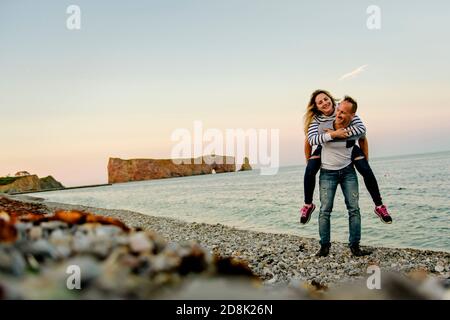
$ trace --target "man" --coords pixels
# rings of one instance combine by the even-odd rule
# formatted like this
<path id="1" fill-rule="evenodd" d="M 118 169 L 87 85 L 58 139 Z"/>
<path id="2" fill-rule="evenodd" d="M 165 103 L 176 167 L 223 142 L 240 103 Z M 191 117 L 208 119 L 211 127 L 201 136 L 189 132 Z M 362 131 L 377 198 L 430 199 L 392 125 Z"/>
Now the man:
<path id="1" fill-rule="evenodd" d="M 367 251 L 361 250 L 359 244 L 361 236 L 361 221 L 359 205 L 359 198 L 358 181 L 355 170 L 352 164 L 352 150 L 356 140 L 363 138 L 365 136 L 357 135 L 347 139 L 336 139 L 326 142 L 322 146 L 322 161 L 319 184 L 320 186 L 320 198 L 321 204 L 319 216 L 319 230 L 321 247 L 316 256 L 328 256 L 330 247 L 330 215 L 332 211 L 335 194 L 338 185 L 340 185 L 344 195 L 345 201 L 349 216 L 349 244 L 351 251 L 354 256 L 363 256 L 371 253 Z M 321 123 L 319 127 L 319 132 L 333 134 L 333 131 L 342 132 L 349 125 L 357 110 L 357 101 L 346 95 L 337 108 L 335 120 Z"/>

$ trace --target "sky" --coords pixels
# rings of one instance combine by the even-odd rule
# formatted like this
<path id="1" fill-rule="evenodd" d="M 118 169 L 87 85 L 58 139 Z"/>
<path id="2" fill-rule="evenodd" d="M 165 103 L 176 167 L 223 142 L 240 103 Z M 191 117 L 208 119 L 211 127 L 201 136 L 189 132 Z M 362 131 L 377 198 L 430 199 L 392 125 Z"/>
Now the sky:
<path id="1" fill-rule="evenodd" d="M 358 113 L 366 125 L 371 157 L 444 151 L 450 150 L 450 60 L 450 1 L 332 1 L 236 0 L 80 1 L 45 1 L 1 0 L 0 5 L 0 93 L 1 134 L 0 176 L 23 170 L 43 176 L 51 175 L 67 186 L 107 182 L 107 165 L 109 157 L 132 158 L 170 158 L 175 143 L 170 135 L 180 127 L 193 131 L 194 121 L 201 121 L 204 128 L 231 129 L 279 129 L 279 165 L 304 164 L 303 147 L 304 139 L 302 119 L 310 94 L 317 88 L 327 89 L 338 99 L 347 94 L 358 100 Z M 81 9 L 80 29 L 69 30 L 66 23 L 71 14 L 66 12 L 69 5 L 76 5 Z M 380 8 L 380 29 L 369 29 L 366 22 L 373 12 L 366 11 L 371 4 Z"/>

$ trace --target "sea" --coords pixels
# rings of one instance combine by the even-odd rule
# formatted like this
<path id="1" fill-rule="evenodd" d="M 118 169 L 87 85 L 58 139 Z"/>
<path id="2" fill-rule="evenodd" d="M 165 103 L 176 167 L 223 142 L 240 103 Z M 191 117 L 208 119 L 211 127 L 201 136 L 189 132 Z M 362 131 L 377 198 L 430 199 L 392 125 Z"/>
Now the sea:
<path id="1" fill-rule="evenodd" d="M 219 223 L 237 228 L 265 232 L 290 234 L 318 239 L 318 219 L 320 206 L 318 184 L 318 175 L 314 198 L 317 208 L 308 224 L 299 225 L 299 210 L 303 203 L 303 178 L 305 165 L 281 167 L 276 175 L 261 175 L 258 169 L 250 171 L 204 175 L 114 184 L 110 186 L 47 192 L 33 194 L 49 201 L 112 209 L 123 209 L 139 212 L 147 215 L 169 217 L 191 222 L 215 224 Z M 360 193 L 360 205 L 362 221 L 362 234 L 361 245 L 406 248 L 430 249 L 450 252 L 450 152 L 371 159 L 370 164 L 377 178 L 383 199 L 393 218 L 393 224 L 384 224 L 374 213 L 374 205 L 361 177 L 358 173 Z M 344 202 L 342 191 L 338 188 L 331 217 L 332 241 L 348 242 L 348 215 Z"/>

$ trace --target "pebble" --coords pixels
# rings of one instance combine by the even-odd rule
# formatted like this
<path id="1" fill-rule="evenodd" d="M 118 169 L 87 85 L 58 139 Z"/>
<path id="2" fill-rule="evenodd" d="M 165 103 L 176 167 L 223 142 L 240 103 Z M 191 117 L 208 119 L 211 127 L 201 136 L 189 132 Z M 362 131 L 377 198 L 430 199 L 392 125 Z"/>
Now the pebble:
<path id="1" fill-rule="evenodd" d="M 10 217 L 9 214 L 4 211 L 0 211 L 0 220 L 4 220 L 4 221 L 8 222 L 10 221 Z"/>
<path id="2" fill-rule="evenodd" d="M 82 234 L 76 233 L 74 237 L 73 236 L 72 244 L 73 250 L 79 253 L 86 252 L 88 252 L 90 248 L 92 240 L 87 236 Z"/>
<path id="3" fill-rule="evenodd" d="M 439 273 L 444 271 L 445 269 L 443 265 L 441 264 L 437 264 L 434 269 L 436 272 L 440 272 Z"/>
<path id="4" fill-rule="evenodd" d="M 29 236 L 31 240 L 36 240 L 42 237 L 43 233 L 42 228 L 39 226 L 34 226 L 36 227 L 32 227 L 29 231 Z"/>
<path id="5" fill-rule="evenodd" d="M 9 273 L 16 276 L 20 276 L 25 272 L 26 263 L 22 255 L 19 251 L 14 248 L 0 248 L 0 271 L 5 271 L 3 272 Z"/>
<path id="6" fill-rule="evenodd" d="M 112 225 L 108 225 L 102 226 L 103 225 L 99 226 L 95 229 L 96 235 L 101 236 L 110 237 L 114 237 L 122 233 L 122 229 L 116 226 Z"/>
<path id="7" fill-rule="evenodd" d="M 57 253 L 54 246 L 44 239 L 39 239 L 29 244 L 28 249 L 26 252 L 32 254 L 38 261 L 43 260 L 47 258 L 53 259 L 57 257 Z"/>
<path id="8" fill-rule="evenodd" d="M 153 249 L 153 245 L 148 238 L 144 232 L 139 232 L 132 234 L 129 238 L 129 244 L 132 251 L 137 253 L 146 251 L 150 251 Z"/>

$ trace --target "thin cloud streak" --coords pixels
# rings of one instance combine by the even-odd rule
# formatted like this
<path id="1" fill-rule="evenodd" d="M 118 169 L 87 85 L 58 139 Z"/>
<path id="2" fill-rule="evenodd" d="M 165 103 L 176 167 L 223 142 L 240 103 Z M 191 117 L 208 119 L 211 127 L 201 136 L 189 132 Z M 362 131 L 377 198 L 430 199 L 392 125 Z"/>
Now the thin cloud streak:
<path id="1" fill-rule="evenodd" d="M 368 65 L 366 64 L 365 64 L 346 74 L 345 74 L 338 79 L 341 81 L 346 79 L 350 79 L 356 77 L 356 76 L 364 71 Z"/>

